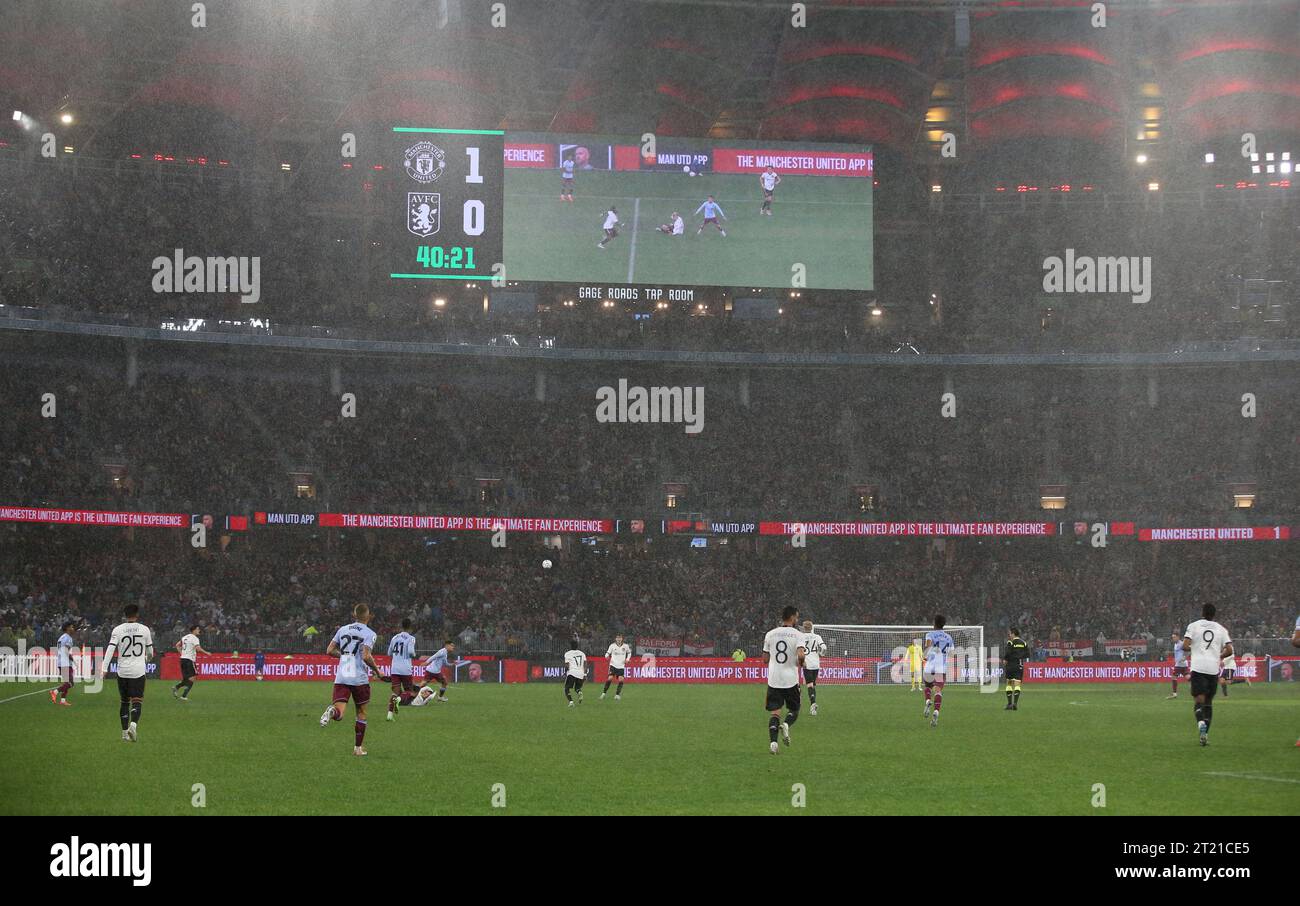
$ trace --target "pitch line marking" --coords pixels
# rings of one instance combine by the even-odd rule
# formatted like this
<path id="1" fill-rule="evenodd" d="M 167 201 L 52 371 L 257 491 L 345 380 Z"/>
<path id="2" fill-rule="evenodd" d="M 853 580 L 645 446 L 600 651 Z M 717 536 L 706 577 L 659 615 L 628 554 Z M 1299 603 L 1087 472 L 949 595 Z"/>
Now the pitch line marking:
<path id="1" fill-rule="evenodd" d="M 630 252 L 627 279 L 627 283 L 633 283 L 636 253 L 636 247 L 637 233 L 639 218 L 639 208 L 640 196 L 634 199 L 633 219 L 630 243 Z"/>
<path id="2" fill-rule="evenodd" d="M 1208 776 L 1212 776 L 1276 782 L 1295 784 L 1300 784 L 1300 779 L 1276 777 L 1267 775 L 1239 772 L 1202 772 Z"/>
<path id="3" fill-rule="evenodd" d="M 2 704 L 18 700 L 27 697 L 39 694 L 47 694 L 52 689 L 57 689 L 57 686 L 52 686 L 45 689 L 40 689 L 20 695 L 0 700 L 0 704 Z"/>

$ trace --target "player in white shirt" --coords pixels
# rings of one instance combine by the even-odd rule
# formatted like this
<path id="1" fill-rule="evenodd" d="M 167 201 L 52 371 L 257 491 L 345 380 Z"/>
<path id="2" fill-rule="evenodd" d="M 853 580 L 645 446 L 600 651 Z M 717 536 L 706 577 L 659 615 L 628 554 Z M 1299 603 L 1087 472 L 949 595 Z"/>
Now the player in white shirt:
<path id="1" fill-rule="evenodd" d="M 448 639 L 440 649 L 426 659 L 423 665 L 424 673 L 424 683 L 410 703 L 413 706 L 421 706 L 431 702 L 446 702 L 448 684 L 445 671 L 456 648 L 454 641 Z M 436 694 L 432 684 L 436 681 L 439 687 Z"/>
<path id="2" fill-rule="evenodd" d="M 137 741 L 148 662 L 155 656 L 152 633 L 148 627 L 139 622 L 139 605 L 129 604 L 123 610 L 125 621 L 114 628 L 104 655 L 102 671 L 106 674 L 115 657 L 117 662 L 116 672 L 120 699 L 120 716 L 123 741 Z"/>
<path id="3" fill-rule="evenodd" d="M 201 646 L 198 634 L 200 627 L 196 625 L 190 627 L 189 632 L 178 641 L 174 646 L 180 655 L 181 681 L 174 686 L 172 690 L 173 697 L 187 702 L 194 683 L 194 679 L 197 674 L 196 665 L 196 658 L 198 654 L 211 655 Z"/>
<path id="4" fill-rule="evenodd" d="M 816 716 L 818 712 L 817 696 L 817 678 L 820 666 L 820 657 L 828 649 L 821 636 L 813 631 L 813 622 L 805 620 L 801 626 L 805 635 L 804 646 L 806 650 L 803 671 L 804 682 L 807 688 L 810 704 L 810 716 Z"/>
<path id="5" fill-rule="evenodd" d="M 1212 603 L 1203 605 L 1203 618 L 1190 624 L 1184 634 L 1183 649 L 1190 653 L 1191 680 L 1200 745 L 1208 745 L 1208 736 L 1213 714 L 1213 700 L 1217 687 L 1221 661 L 1233 654 L 1231 640 L 1225 627 L 1214 621 L 1216 610 Z"/>
<path id="6" fill-rule="evenodd" d="M 583 696 L 582 690 L 586 675 L 587 667 L 586 655 L 578 648 L 575 639 L 575 644 L 573 648 L 565 652 L 564 657 L 567 668 L 567 674 L 564 688 L 565 696 L 568 701 L 568 707 L 573 708 L 575 704 L 571 693 L 576 691 L 578 704 L 582 703 Z"/>
<path id="7" fill-rule="evenodd" d="M 57 665 L 61 682 L 57 689 L 50 689 L 50 702 L 63 706 L 72 706 L 67 699 L 67 695 L 74 682 L 74 672 L 72 656 L 72 650 L 75 645 L 75 641 L 71 633 L 75 630 L 75 623 L 67 622 L 61 627 L 61 634 L 57 641 Z"/>
<path id="8" fill-rule="evenodd" d="M 619 680 L 615 693 L 615 702 L 620 700 L 624 683 L 626 666 L 632 655 L 632 648 L 625 642 L 623 634 L 619 634 L 608 648 L 606 654 L 609 661 L 607 679 L 600 697 L 604 700 L 615 677 Z"/>
<path id="9" fill-rule="evenodd" d="M 768 655 L 766 701 L 766 709 L 769 713 L 770 753 L 778 754 L 778 733 L 782 734 L 786 745 L 790 746 L 790 727 L 797 719 L 801 705 L 799 679 L 799 669 L 805 665 L 805 633 L 796 626 L 799 615 L 798 608 L 791 605 L 782 610 L 782 625 L 766 633 L 762 650 Z M 780 713 L 783 706 L 787 709 L 784 722 Z"/>
<path id="10" fill-rule="evenodd" d="M 684 235 L 684 221 L 678 212 L 673 211 L 668 223 L 658 226 L 656 230 L 672 237 L 679 237 Z"/>
<path id="11" fill-rule="evenodd" d="M 607 212 L 603 225 L 604 237 L 598 244 L 598 248 L 605 249 L 608 242 L 615 238 L 618 234 L 617 228 L 620 224 L 617 212 L 615 208 L 611 206 Z"/>
<path id="12" fill-rule="evenodd" d="M 379 679 L 385 680 L 373 656 L 376 633 L 367 625 L 372 614 L 366 603 L 358 603 L 353 610 L 354 621 L 338 629 L 329 643 L 327 654 L 340 660 L 336 670 L 331 703 L 320 719 L 320 725 L 325 728 L 332 721 L 341 721 L 350 697 L 357 711 L 354 729 L 354 756 L 363 756 L 368 754 L 363 745 L 367 724 L 367 705 L 370 699 L 370 679 L 367 669 L 372 670 Z"/>
<path id="13" fill-rule="evenodd" d="M 947 659 L 955 644 L 950 634 L 945 631 L 946 617 L 940 613 L 934 617 L 934 628 L 926 634 L 923 646 L 923 655 L 925 659 L 923 670 L 925 704 L 922 718 L 929 717 L 931 728 L 937 727 L 942 701 L 943 688 L 946 682 Z"/>
<path id="14" fill-rule="evenodd" d="M 763 201 L 760 213 L 772 217 L 772 202 L 775 187 L 781 182 L 781 176 L 770 166 L 758 177 L 763 190 Z"/>
<path id="15" fill-rule="evenodd" d="M 1171 638 L 1173 646 L 1174 661 L 1172 683 L 1172 690 L 1166 700 L 1177 698 L 1179 677 L 1188 677 L 1190 670 L 1188 653 L 1183 648 L 1181 636 L 1175 632 Z"/>
<path id="16" fill-rule="evenodd" d="M 561 163 L 560 167 L 562 172 L 562 186 L 560 200 L 563 201 L 573 202 L 573 191 L 575 168 L 575 163 L 573 157 L 566 157 Z"/>

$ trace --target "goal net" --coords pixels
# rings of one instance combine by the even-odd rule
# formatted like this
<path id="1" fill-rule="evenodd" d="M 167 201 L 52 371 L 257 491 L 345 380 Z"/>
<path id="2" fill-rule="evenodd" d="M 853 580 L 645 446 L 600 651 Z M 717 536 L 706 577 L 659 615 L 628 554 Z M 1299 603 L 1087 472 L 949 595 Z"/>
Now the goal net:
<path id="1" fill-rule="evenodd" d="M 907 647 L 914 643 L 923 648 L 926 633 L 933 630 L 931 626 L 865 625 L 814 625 L 814 631 L 822 637 L 826 645 L 818 676 L 818 683 L 911 685 L 911 670 L 907 655 Z M 953 637 L 954 647 L 947 656 L 946 683 L 981 684 L 989 673 L 987 656 L 984 647 L 984 626 L 948 626 L 944 629 Z"/>

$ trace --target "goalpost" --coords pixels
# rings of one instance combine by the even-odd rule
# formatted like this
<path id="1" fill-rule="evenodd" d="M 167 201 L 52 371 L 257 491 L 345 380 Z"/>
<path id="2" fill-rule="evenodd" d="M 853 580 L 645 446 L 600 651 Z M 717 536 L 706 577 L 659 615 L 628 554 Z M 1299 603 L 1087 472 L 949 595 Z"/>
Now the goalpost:
<path id="1" fill-rule="evenodd" d="M 847 684 L 909 685 L 910 679 L 906 650 L 914 642 L 923 648 L 925 634 L 933 630 L 933 626 L 814 624 L 814 632 L 821 635 L 826 644 L 826 653 L 822 656 L 818 682 Z M 945 626 L 954 641 L 954 649 L 949 653 L 946 682 L 952 684 L 982 684 L 990 674 L 984 643 L 984 626 Z"/>

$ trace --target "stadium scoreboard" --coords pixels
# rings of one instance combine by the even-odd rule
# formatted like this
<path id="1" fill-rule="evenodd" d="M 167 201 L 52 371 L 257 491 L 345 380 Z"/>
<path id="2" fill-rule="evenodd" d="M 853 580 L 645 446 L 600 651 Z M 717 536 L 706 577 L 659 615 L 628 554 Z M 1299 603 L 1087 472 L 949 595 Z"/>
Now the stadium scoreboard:
<path id="1" fill-rule="evenodd" d="M 390 278 L 396 280 L 450 280 L 491 279 L 503 259 L 504 131 L 441 128 L 393 127 L 390 161 L 398 165 L 397 176 L 403 187 L 392 200 L 390 231 L 395 237 Z"/>

